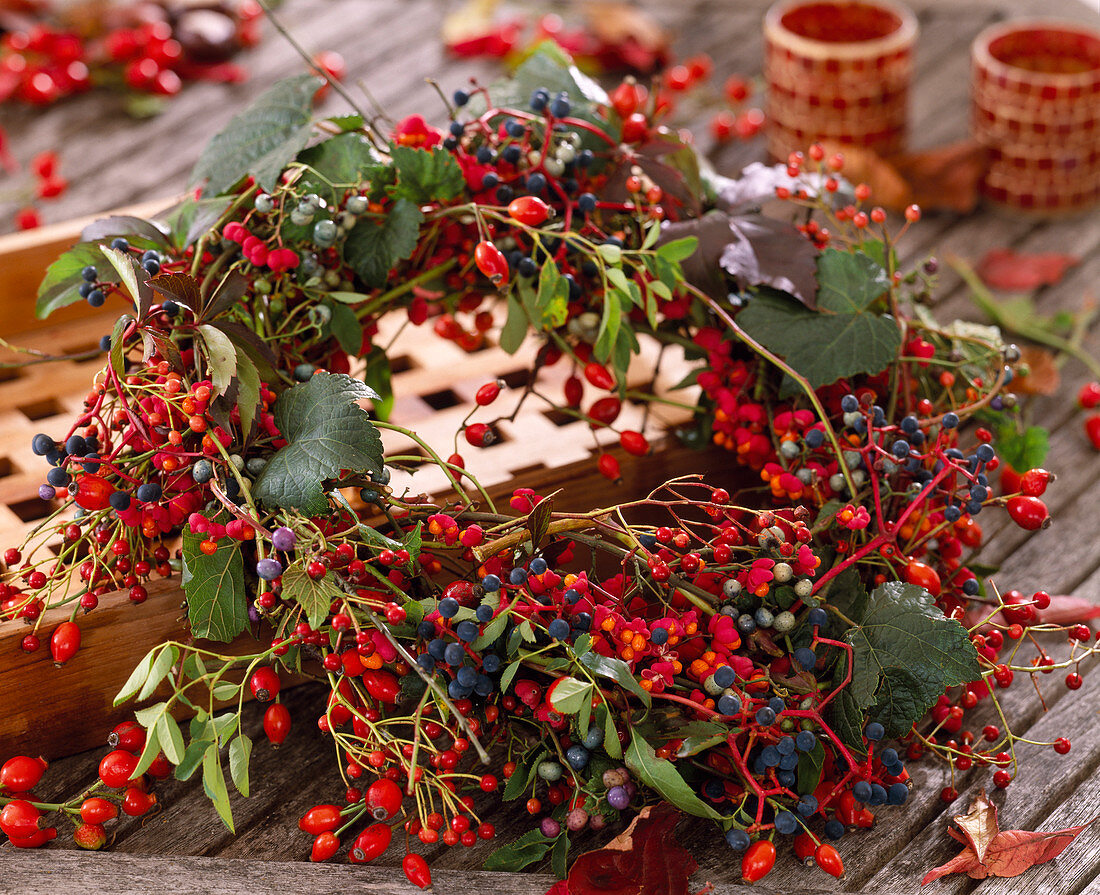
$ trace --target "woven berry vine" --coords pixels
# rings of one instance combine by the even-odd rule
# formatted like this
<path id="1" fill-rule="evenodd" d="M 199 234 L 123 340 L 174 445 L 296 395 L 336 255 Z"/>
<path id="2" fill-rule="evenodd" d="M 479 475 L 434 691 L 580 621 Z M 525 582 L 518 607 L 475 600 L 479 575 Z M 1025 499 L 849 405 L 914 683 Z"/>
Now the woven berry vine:
<path id="1" fill-rule="evenodd" d="M 751 167 L 738 181 L 703 175 L 689 144 L 638 108 L 621 109 L 549 49 L 533 55 L 505 85 L 456 91 L 445 131 L 410 116 L 387 134 L 360 114 L 312 122 L 313 77 L 283 81 L 213 140 L 194 173 L 203 190 L 157 223 L 108 218 L 50 268 L 39 296 L 40 314 L 80 301 L 127 305 L 102 347 L 109 355 L 69 432 L 37 435 L 32 448 L 49 465 L 40 494 L 57 512 L 5 556 L 0 614 L 29 623 L 24 650 L 50 649 L 60 665 L 80 652 L 79 617 L 119 587 L 140 604 L 151 576 L 180 576 L 193 638 L 154 645 L 117 697 L 145 701 L 166 681 L 170 694 L 112 732 L 97 786 L 72 802 L 44 804 L 29 797 L 46 765 L 18 755 L 0 769 L 0 828 L 15 845 L 39 846 L 55 835 L 41 815 L 55 809 L 75 822 L 79 844 L 99 848 L 114 815 L 140 815 L 156 804 L 143 779 L 198 774 L 226 825 L 233 825 L 226 778 L 246 796 L 253 743 L 240 724 L 246 698 L 266 703 L 263 730 L 273 746 L 294 734 L 280 691 L 291 674 L 321 681 L 328 700 L 316 722 L 338 751 L 340 783 L 299 821 L 315 860 L 374 861 L 398 834 L 408 879 L 427 887 L 431 871 L 413 846 L 495 839 L 489 794 L 525 802 L 534 828 L 488 855 L 488 869 L 517 869 L 546 858 L 566 877 L 571 836 L 662 802 L 716 825 L 752 883 L 770 872 L 779 842 L 835 877 L 844 872 L 836 841 L 910 797 L 908 762 L 930 756 L 959 771 L 989 766 L 996 786 L 1011 784 L 1019 741 L 996 696 L 1018 677 L 1061 668 L 1072 690 L 1094 641 L 1087 625 L 1043 623 L 1048 594 L 998 593 L 973 557 L 983 541 L 978 515 L 1001 507 L 1025 530 L 1048 525 L 1040 456 L 997 490 L 998 448 L 1032 459 L 1012 438 L 1017 352 L 993 328 L 936 324 L 923 304 L 937 272 L 934 259 L 902 271 L 894 243 L 921 215 L 911 207 L 896 233 L 865 187 L 843 181 L 843 159 L 813 147 L 777 168 Z M 542 401 L 599 429 L 616 428 L 631 365 L 643 340 L 656 340 L 695 364 L 686 390 L 696 421 L 683 435 L 730 451 L 729 482 L 684 475 L 651 492 L 577 514 L 555 510 L 554 497 L 519 488 L 501 508 L 466 469 L 462 453 L 490 443 L 498 401 Z M 535 376 L 514 394 L 496 380 L 482 386 L 452 450 L 408 436 L 423 454 L 383 458 L 390 366 L 377 322 L 397 314 L 468 350 L 540 339 Z M 434 500 L 392 487 L 391 470 L 425 459 L 445 472 L 453 491 Z M 650 452 L 646 435 L 619 430 L 622 454 L 599 452 L 600 472 L 617 479 L 620 459 Z M 571 367 L 562 397 L 545 394 L 536 373 L 558 363 Z M 978 735 L 965 726 L 986 704 L 1002 716 Z M 248 629 L 261 632 L 252 652 L 221 648 Z M 72 615 L 50 632 L 41 628 L 42 612 L 61 606 Z M 567 892 L 587 892 L 583 877 L 569 874 Z"/>

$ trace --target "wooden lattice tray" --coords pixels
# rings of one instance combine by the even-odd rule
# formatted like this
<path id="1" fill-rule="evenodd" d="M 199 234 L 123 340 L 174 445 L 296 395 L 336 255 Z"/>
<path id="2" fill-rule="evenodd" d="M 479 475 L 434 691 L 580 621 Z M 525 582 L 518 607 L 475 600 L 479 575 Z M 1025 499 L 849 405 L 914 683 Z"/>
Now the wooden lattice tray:
<path id="1" fill-rule="evenodd" d="M 27 629 L 22 622 L 0 622 L 0 757 L 18 748 L 57 757 L 101 744 L 104 730 L 126 714 L 113 709 L 110 702 L 138 660 L 154 643 L 187 635 L 178 581 L 172 579 L 152 585 L 148 602 L 133 607 L 124 593 L 105 595 L 96 611 L 81 620 L 84 644 L 78 656 L 60 669 L 51 668 L 47 649 L 28 657 L 18 646 Z M 544 402 L 531 397 L 513 419 L 495 423 L 496 443 L 477 449 L 458 439 L 467 467 L 495 499 L 526 486 L 544 494 L 563 489 L 555 504 L 558 509 L 593 509 L 643 494 L 673 475 L 694 472 L 719 474 L 730 465 L 728 454 L 714 450 L 699 453 L 679 446 L 666 429 L 686 419 L 686 411 L 670 406 L 625 402 L 617 426 L 645 431 L 655 449 L 647 458 L 628 457 L 617 446 L 617 436 L 609 430 L 594 431 L 583 421 L 554 410 Z M 527 380 L 538 345 L 530 338 L 513 357 L 492 346 L 470 353 L 433 335 L 430 326 L 415 328 L 397 319 L 383 321 L 381 337 L 392 360 L 395 401 L 391 421 L 414 431 L 439 454 L 449 456 L 478 386 L 502 378 L 510 387 L 492 408 L 481 408 L 474 419 L 489 422 L 498 414 L 510 413 Z M 0 547 L 16 544 L 53 509 L 37 495 L 47 467 L 29 448 L 35 432 L 63 438 L 82 408 L 85 394 L 105 359 L 100 355 L 81 360 L 65 360 L 18 368 L 0 368 Z M 0 239 L 0 332 L 11 343 L 61 356 L 94 350 L 123 308 L 121 303 L 94 311 L 80 304 L 41 322 L 33 317 L 34 292 L 46 266 L 78 238 L 84 221 Z M 628 386 L 654 388 L 665 392 L 682 379 L 687 366 L 681 357 L 664 356 L 657 365 L 656 347 L 649 345 L 636 363 Z M 426 463 L 413 473 L 395 473 L 393 488 L 431 496 L 446 493 L 443 472 Z M 558 397 L 571 370 L 563 363 L 539 372 L 538 387 L 547 396 Z M 600 476 L 593 456 L 604 446 L 621 460 L 624 480 L 615 484 Z M 412 441 L 397 433 L 385 432 L 386 455 L 424 454 Z M 39 633 L 46 634 L 70 613 L 55 609 L 44 614 Z M 688 403 L 694 395 L 689 389 L 673 396 Z M 11 352 L 2 352 L 0 362 L 13 359 Z"/>

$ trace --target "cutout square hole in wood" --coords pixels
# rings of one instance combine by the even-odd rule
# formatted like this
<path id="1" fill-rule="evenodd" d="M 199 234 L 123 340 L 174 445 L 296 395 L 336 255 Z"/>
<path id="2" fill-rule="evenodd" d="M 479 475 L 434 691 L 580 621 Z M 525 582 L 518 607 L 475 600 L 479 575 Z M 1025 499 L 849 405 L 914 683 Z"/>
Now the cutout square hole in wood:
<path id="1" fill-rule="evenodd" d="M 11 476 L 17 471 L 18 471 L 11 459 L 7 457 L 0 457 L 0 478 Z"/>
<path id="2" fill-rule="evenodd" d="M 43 519 L 48 516 L 52 509 L 51 504 L 37 497 L 34 497 L 8 504 L 9 509 L 22 521 L 26 523 L 34 522 Z"/>
<path id="3" fill-rule="evenodd" d="M 408 355 L 401 355 L 390 360 L 391 373 L 395 375 L 401 373 L 418 368 L 418 366 L 412 358 Z"/>
<path id="4" fill-rule="evenodd" d="M 422 400 L 435 410 L 442 410 L 459 405 L 463 402 L 460 397 L 451 389 L 442 389 L 442 390 L 423 395 L 421 396 Z"/>
<path id="5" fill-rule="evenodd" d="M 55 416 L 66 412 L 58 400 L 54 396 L 49 396 L 36 401 L 16 406 L 18 410 L 30 420 L 35 421 Z"/>
<path id="6" fill-rule="evenodd" d="M 582 422 L 579 419 L 559 409 L 553 409 L 542 411 L 543 416 L 556 426 L 560 427 L 575 423 Z"/>

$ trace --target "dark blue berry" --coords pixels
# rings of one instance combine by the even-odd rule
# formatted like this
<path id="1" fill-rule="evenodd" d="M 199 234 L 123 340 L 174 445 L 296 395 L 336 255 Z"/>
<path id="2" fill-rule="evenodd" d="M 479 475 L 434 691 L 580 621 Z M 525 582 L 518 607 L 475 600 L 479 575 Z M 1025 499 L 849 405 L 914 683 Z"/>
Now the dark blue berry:
<path id="1" fill-rule="evenodd" d="M 785 756 L 793 754 L 795 751 L 795 743 L 793 737 L 788 736 L 784 736 L 775 744 L 780 753 Z"/>
<path id="2" fill-rule="evenodd" d="M 529 565 L 529 570 L 532 575 L 542 575 L 549 569 L 545 559 L 537 557 L 532 559 Z"/>
<path id="3" fill-rule="evenodd" d="M 583 746 L 575 744 L 567 749 L 566 754 L 566 759 L 568 763 L 573 770 L 581 770 L 588 765 L 590 755 L 589 750 Z"/>
<path id="4" fill-rule="evenodd" d="M 417 634 L 421 639 L 428 640 L 434 638 L 436 629 L 434 624 L 429 621 L 422 621 L 417 627 Z"/>
<path id="5" fill-rule="evenodd" d="M 963 582 L 962 587 L 963 593 L 968 596 L 972 596 L 976 595 L 980 592 L 981 586 L 977 578 L 969 578 Z"/>
<path id="6" fill-rule="evenodd" d="M 781 811 L 775 817 L 775 830 L 781 834 L 786 835 L 793 834 L 800 826 L 796 816 L 790 812 L 786 811 Z"/>
<path id="7" fill-rule="evenodd" d="M 809 612 L 807 616 L 807 621 L 809 625 L 816 627 L 824 627 L 828 620 L 828 616 L 825 610 L 819 607 L 814 607 Z"/>
<path id="8" fill-rule="evenodd" d="M 897 782 L 888 787 L 886 803 L 890 805 L 902 805 L 907 799 L 910 791 L 904 782 Z"/>
<path id="9" fill-rule="evenodd" d="M 492 620 L 494 613 L 493 607 L 488 605 L 482 604 L 477 607 L 475 611 L 475 616 L 478 621 L 484 623 Z"/>
<path id="10" fill-rule="evenodd" d="M 85 298 L 96 288 L 94 283 L 83 281 L 78 288 L 78 293 L 81 298 Z"/>
<path id="11" fill-rule="evenodd" d="M 593 213 L 597 206 L 597 199 L 594 194 L 587 192 L 581 194 L 577 200 L 577 207 L 579 211 L 585 214 Z"/>
<path id="12" fill-rule="evenodd" d="M 63 469 L 59 467 L 54 467 L 48 471 L 46 478 L 48 483 L 56 488 L 67 486 L 71 480 L 69 474 Z"/>
<path id="13" fill-rule="evenodd" d="M 452 98 L 454 105 L 461 107 L 466 105 L 469 101 L 470 97 L 466 91 L 460 90 L 455 90 L 452 96 Z"/>
<path id="14" fill-rule="evenodd" d="M 491 678 L 484 674 L 478 674 L 474 686 L 474 692 L 478 695 L 483 697 L 491 694 L 495 688 L 495 686 Z"/>
<path id="15" fill-rule="evenodd" d="M 881 740 L 885 734 L 884 726 L 878 722 L 869 722 L 864 729 L 864 736 L 871 741 L 876 741 Z"/>
<path id="16" fill-rule="evenodd" d="M 81 272 L 81 277 L 88 282 L 96 282 L 98 278 L 98 273 L 96 267 L 92 266 L 85 266 Z"/>
<path id="17" fill-rule="evenodd" d="M 98 472 L 102 462 L 97 453 L 89 453 L 82 459 L 85 461 L 81 464 L 85 472 L 92 474 Z"/>
<path id="18" fill-rule="evenodd" d="M 472 687 L 462 687 L 457 678 L 448 683 L 448 695 L 453 699 L 462 699 L 468 697 L 472 692 Z"/>
<path id="19" fill-rule="evenodd" d="M 793 771 L 797 767 L 799 760 L 799 756 L 793 753 L 788 755 L 782 755 L 779 764 L 780 769 Z"/>
<path id="20" fill-rule="evenodd" d="M 136 493 L 137 498 L 144 502 L 154 502 L 160 499 L 162 492 L 161 486 L 155 483 L 144 483 L 137 488 Z"/>
<path id="21" fill-rule="evenodd" d="M 169 317 L 174 317 L 178 314 L 180 307 L 178 303 L 170 299 L 162 303 L 162 312 Z"/>
<path id="22" fill-rule="evenodd" d="M 730 848 L 736 851 L 743 851 L 748 848 L 751 843 L 750 836 L 742 829 L 734 827 L 727 831 L 725 835 L 726 841 Z"/>
<path id="23" fill-rule="evenodd" d="M 498 591 L 501 586 L 500 578 L 494 574 L 489 574 L 484 577 L 481 582 L 481 586 L 485 592 L 490 593 Z"/>
<path id="24" fill-rule="evenodd" d="M 94 308 L 98 308 L 104 305 L 106 298 L 104 293 L 99 289 L 93 289 L 88 295 L 86 300 L 89 305 Z"/>
<path id="25" fill-rule="evenodd" d="M 537 195 L 541 193 L 545 190 L 547 183 L 546 177 L 540 171 L 532 174 L 528 177 L 526 187 L 529 193 L 533 195 Z"/>
<path id="26" fill-rule="evenodd" d="M 862 803 L 868 803 L 872 797 L 872 789 L 871 785 L 868 781 L 862 780 L 855 783 L 852 789 L 852 793 L 855 800 Z"/>
<path id="27" fill-rule="evenodd" d="M 563 595 L 566 602 L 572 605 L 580 601 L 580 594 L 575 588 L 570 588 L 565 591 Z"/>
<path id="28" fill-rule="evenodd" d="M 713 674 L 715 684 L 722 689 L 728 688 L 734 684 L 736 677 L 734 670 L 730 665 L 723 665 L 716 668 Z"/>
<path id="29" fill-rule="evenodd" d="M 948 412 L 943 415 L 941 422 L 943 427 L 949 429 L 956 428 L 959 424 L 960 420 L 957 414 L 953 412 Z"/>
<path id="30" fill-rule="evenodd" d="M 456 599 L 452 597 L 445 597 L 439 601 L 438 608 L 439 613 L 442 618 L 447 619 L 453 618 L 458 612 L 460 605 Z"/>
<path id="31" fill-rule="evenodd" d="M 553 116 L 559 118 L 563 118 L 569 115 L 571 110 L 571 105 L 565 93 L 559 93 L 550 104 L 550 111 Z"/>
<path id="32" fill-rule="evenodd" d="M 514 567 L 509 574 L 509 580 L 512 585 L 522 585 L 527 581 L 528 575 L 527 570 L 521 567 Z"/>
<path id="33" fill-rule="evenodd" d="M 453 667 L 461 666 L 466 654 L 462 644 L 452 642 L 447 644 L 444 651 L 444 661 L 449 665 Z"/>
<path id="34" fill-rule="evenodd" d="M 845 828 L 842 822 L 834 818 L 827 821 L 824 827 L 824 834 L 826 838 L 836 841 L 842 838 L 845 833 Z"/>
<path id="35" fill-rule="evenodd" d="M 504 161 L 510 164 L 514 164 L 518 162 L 523 154 L 520 146 L 512 144 L 504 148 L 501 153 L 501 156 Z"/>
<path id="36" fill-rule="evenodd" d="M 547 629 L 549 636 L 557 640 L 567 640 L 571 629 L 569 622 L 564 619 L 558 618 L 550 622 Z"/>
<path id="37" fill-rule="evenodd" d="M 494 653 L 490 653 L 483 656 L 482 663 L 482 667 L 485 672 L 491 674 L 497 672 L 501 666 L 502 661 L 500 656 Z"/>
<path id="38" fill-rule="evenodd" d="M 517 119 L 509 118 L 505 123 L 504 128 L 507 135 L 514 138 L 519 138 L 523 137 L 526 131 L 525 125 Z"/>
<path id="39" fill-rule="evenodd" d="M 806 443 L 809 448 L 814 449 L 821 447 L 824 442 L 825 438 L 823 431 L 815 428 L 809 430 L 806 435 L 805 438 Z"/>
<path id="40" fill-rule="evenodd" d="M 975 452 L 975 455 L 980 462 L 987 463 L 994 459 L 995 455 L 995 451 L 991 445 L 987 444 L 980 444 Z"/>
<path id="41" fill-rule="evenodd" d="M 575 162 L 576 166 L 583 169 L 588 168 L 593 162 L 595 157 L 593 152 L 588 149 L 583 149 L 579 154 L 578 152 Z"/>
<path id="42" fill-rule="evenodd" d="M 436 661 L 429 653 L 424 653 L 417 656 L 417 663 L 421 669 L 428 673 L 432 673 L 435 668 Z"/>
<path id="43" fill-rule="evenodd" d="M 896 750 L 888 747 L 880 752 L 880 759 L 884 765 L 888 766 L 896 764 L 900 758 Z"/>
<path id="44" fill-rule="evenodd" d="M 768 727 L 775 723 L 776 715 L 774 711 L 769 706 L 764 706 L 757 710 L 755 717 L 756 723 L 763 727 Z"/>
<path id="45" fill-rule="evenodd" d="M 816 744 L 817 738 L 813 731 L 807 730 L 802 730 L 795 736 L 795 745 L 797 750 L 801 752 L 809 752 L 813 750 Z"/>
<path id="46" fill-rule="evenodd" d="M 475 685 L 477 678 L 477 672 L 472 666 L 461 666 L 456 673 L 456 679 L 462 686 L 471 688 Z"/>
<path id="47" fill-rule="evenodd" d="M 887 800 L 887 791 L 882 785 L 875 783 L 871 785 L 872 794 L 868 804 L 872 806 L 879 806 L 885 804 Z"/>
<path id="48" fill-rule="evenodd" d="M 467 642 L 472 642 L 477 639 L 480 632 L 478 624 L 470 620 L 464 620 L 457 625 L 455 629 L 456 636 L 461 640 Z"/>
<path id="49" fill-rule="evenodd" d="M 539 88 L 534 91 L 529 102 L 530 107 L 533 111 L 542 112 L 546 108 L 550 98 L 549 92 L 543 88 Z"/>
<path id="50" fill-rule="evenodd" d="M 592 619 L 590 614 L 585 612 L 575 614 L 573 621 L 575 629 L 582 633 L 588 631 L 591 627 Z"/>
<path id="51" fill-rule="evenodd" d="M 919 421 L 915 416 L 907 415 L 901 420 L 900 425 L 901 429 L 910 436 L 919 430 Z"/>
<path id="52" fill-rule="evenodd" d="M 115 237 L 111 243 L 111 247 L 122 252 L 127 252 L 129 249 L 129 241 L 121 237 Z"/>
<path id="53" fill-rule="evenodd" d="M 795 662 L 804 670 L 811 671 L 816 664 L 817 657 L 813 650 L 807 647 L 802 647 L 795 650 L 793 656 Z"/>
<path id="54" fill-rule="evenodd" d="M 842 411 L 846 413 L 851 413 L 857 411 L 859 408 L 859 403 L 857 398 L 853 394 L 849 394 L 842 397 L 841 404 Z"/>
<path id="55" fill-rule="evenodd" d="M 31 447 L 33 454 L 40 456 L 44 456 L 56 449 L 55 441 L 49 436 L 43 433 L 38 433 L 32 438 Z"/>
<path id="56" fill-rule="evenodd" d="M 110 495 L 109 500 L 110 505 L 117 511 L 121 512 L 127 510 L 131 504 L 131 498 L 129 494 L 123 491 L 115 491 Z"/>
<path id="57" fill-rule="evenodd" d="M 737 715 L 741 710 L 741 702 L 739 698 L 729 694 L 720 697 L 717 703 L 716 708 L 721 714 L 729 716 Z"/>
<path id="58" fill-rule="evenodd" d="M 141 266 L 148 273 L 153 276 L 159 274 L 160 270 L 160 262 L 154 259 L 150 259 L 143 262 Z"/>
<path id="59" fill-rule="evenodd" d="M 906 459 L 909 455 L 911 448 L 909 442 L 903 439 L 898 439 L 893 444 L 891 448 L 893 455 L 899 459 Z"/>
<path id="60" fill-rule="evenodd" d="M 659 646 L 664 644 L 668 641 L 669 633 L 666 628 L 658 626 L 652 629 L 650 636 L 650 639 L 653 644 Z"/>
<path id="61" fill-rule="evenodd" d="M 786 709 L 786 702 L 780 697 L 773 697 L 768 700 L 768 705 L 775 714 L 778 715 Z"/>
<path id="62" fill-rule="evenodd" d="M 767 745 L 761 751 L 760 756 L 766 766 L 771 767 L 778 765 L 782 757 L 776 747 L 772 745 Z"/>
<path id="63" fill-rule="evenodd" d="M 428 642 L 428 653 L 434 658 L 439 661 L 443 661 L 445 657 L 445 652 L 449 643 L 441 638 L 436 638 Z"/>
<path id="64" fill-rule="evenodd" d="M 449 130 L 452 136 L 456 137 L 460 137 L 464 134 L 465 127 L 463 123 L 459 121 L 452 121 L 449 126 Z"/>
<path id="65" fill-rule="evenodd" d="M 962 513 L 960 507 L 953 505 L 945 507 L 944 514 L 945 521 L 953 523 L 961 517 Z"/>
<path id="66" fill-rule="evenodd" d="M 818 800 L 811 794 L 807 794 L 802 796 L 796 806 L 797 813 L 803 817 L 809 817 L 817 811 L 818 807 Z"/>

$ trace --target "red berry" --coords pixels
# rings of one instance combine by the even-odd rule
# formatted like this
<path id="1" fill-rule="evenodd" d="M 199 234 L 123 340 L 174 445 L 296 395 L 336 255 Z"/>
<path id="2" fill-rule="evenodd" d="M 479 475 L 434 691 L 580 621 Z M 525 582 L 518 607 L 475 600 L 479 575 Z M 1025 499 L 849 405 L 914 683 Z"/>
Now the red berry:
<path id="1" fill-rule="evenodd" d="M 994 785 L 1001 789 L 1006 788 L 1011 783 L 1013 778 L 1010 772 L 1004 769 L 999 769 L 994 773 L 993 778 Z"/>
<path id="2" fill-rule="evenodd" d="M 79 847 L 88 850 L 97 850 L 106 844 L 107 837 L 105 829 L 101 824 L 84 822 L 74 830 L 74 840 Z"/>
<path id="3" fill-rule="evenodd" d="M 64 622 L 55 629 L 51 638 L 51 652 L 54 662 L 59 665 L 66 663 L 74 657 L 80 648 L 81 640 L 80 627 L 73 622 Z"/>
<path id="4" fill-rule="evenodd" d="M 645 436 L 638 432 L 630 430 L 624 430 L 620 435 L 620 446 L 628 453 L 637 456 L 643 456 L 649 453 L 650 447 L 649 443 Z"/>
<path id="5" fill-rule="evenodd" d="M 647 89 L 636 83 L 633 77 L 629 77 L 617 86 L 610 95 L 610 100 L 612 107 L 619 116 L 624 119 L 636 111 L 645 101 L 647 97 Z"/>
<path id="6" fill-rule="evenodd" d="M 1098 450 L 1100 450 L 1100 413 L 1089 416 L 1085 423 L 1085 427 L 1086 433 L 1092 444 Z"/>
<path id="7" fill-rule="evenodd" d="M 11 839 L 18 839 L 31 836 L 39 830 L 40 811 L 27 801 L 17 799 L 8 803 L 0 813 L 0 830 Z"/>
<path id="8" fill-rule="evenodd" d="M 594 361 L 586 364 L 584 371 L 584 375 L 588 382 L 597 388 L 609 391 L 615 388 L 615 381 L 612 375 L 603 364 Z"/>
<path id="9" fill-rule="evenodd" d="M 130 787 L 126 790 L 122 806 L 122 810 L 126 815 L 134 817 L 141 816 L 150 810 L 156 804 L 156 796 L 145 792 L 137 787 Z"/>
<path id="10" fill-rule="evenodd" d="M 475 263 L 479 270 L 497 286 L 508 278 L 509 270 L 507 261 L 503 253 L 491 242 L 483 240 L 475 246 Z"/>
<path id="11" fill-rule="evenodd" d="M 1080 389 L 1077 396 L 1077 401 L 1079 406 L 1084 409 L 1092 409 L 1100 405 L 1100 382 L 1092 381 L 1083 385 Z"/>
<path id="12" fill-rule="evenodd" d="M 109 800 L 97 797 L 91 797 L 84 800 L 80 809 L 80 815 L 83 822 L 87 824 L 101 824 L 118 816 L 119 811 L 117 805 Z"/>
<path id="13" fill-rule="evenodd" d="M 1060 737 L 1053 742 L 1053 747 L 1056 752 L 1063 755 L 1068 753 L 1071 748 L 1071 743 L 1069 739 L 1064 737 Z"/>
<path id="14" fill-rule="evenodd" d="M 1042 496 L 1050 482 L 1054 480 L 1055 476 L 1047 470 L 1040 468 L 1033 468 L 1022 475 L 1020 482 L 1020 490 L 1026 495 L 1036 497 Z"/>
<path id="15" fill-rule="evenodd" d="M 363 830 L 355 840 L 349 855 L 349 860 L 353 863 L 368 863 L 384 853 L 390 845 L 392 838 L 392 829 L 388 824 L 378 823 L 370 826 Z"/>
<path id="16" fill-rule="evenodd" d="M 598 457 L 597 465 L 600 472 L 604 477 L 612 481 L 619 481 L 621 478 L 621 468 L 618 460 L 612 454 L 603 453 Z"/>
<path id="17" fill-rule="evenodd" d="M 107 743 L 113 748 L 124 750 L 136 755 L 140 753 L 144 747 L 146 736 L 145 730 L 135 721 L 125 721 L 117 725 L 107 737 Z"/>
<path id="18" fill-rule="evenodd" d="M 310 860 L 314 862 L 322 862 L 327 860 L 333 856 L 339 848 L 340 842 L 337 836 L 332 832 L 323 832 L 315 838 L 311 851 Z"/>
<path id="19" fill-rule="evenodd" d="M 475 395 L 475 402 L 481 406 L 486 406 L 494 402 L 499 395 L 504 384 L 503 380 L 498 379 L 481 386 L 477 391 Z"/>
<path id="20" fill-rule="evenodd" d="M 472 423 L 467 426 L 464 431 L 464 436 L 467 442 L 475 447 L 484 447 L 490 445 L 496 441 L 496 435 L 492 428 L 488 424 L 482 423 Z"/>
<path id="21" fill-rule="evenodd" d="M 281 684 L 278 674 L 270 666 L 262 666 L 254 671 L 250 679 L 250 689 L 254 698 L 261 702 L 267 702 L 272 700 L 278 695 Z"/>
<path id="22" fill-rule="evenodd" d="M 541 199 L 535 196 L 526 195 L 512 200 L 508 206 L 508 214 L 516 221 L 527 226 L 536 227 L 546 221 L 550 212 L 550 207 Z"/>
<path id="23" fill-rule="evenodd" d="M 335 830 L 341 825 L 342 819 L 340 807 L 332 804 L 322 804 L 310 808 L 301 818 L 298 825 L 300 830 L 314 836 Z"/>
<path id="24" fill-rule="evenodd" d="M 99 777 L 107 787 L 115 789 L 122 788 L 128 784 L 138 763 L 138 757 L 129 752 L 119 749 L 109 753 L 101 760 L 98 770 Z"/>
<path id="25" fill-rule="evenodd" d="M 412 884 L 422 889 L 428 889 L 431 885 L 431 874 L 427 863 L 423 856 L 411 852 L 403 858 L 402 867 L 406 876 Z"/>
<path id="26" fill-rule="evenodd" d="M 1015 523 L 1025 530 L 1036 530 L 1049 526 L 1050 522 L 1049 514 L 1046 506 L 1040 498 L 1025 495 L 1010 498 L 1006 505 L 1009 515 Z"/>
<path id="27" fill-rule="evenodd" d="M 1083 684 L 1083 679 L 1081 675 L 1075 672 L 1071 672 L 1066 678 L 1065 681 L 1067 688 L 1071 690 L 1077 690 L 1081 688 Z"/>
<path id="28" fill-rule="evenodd" d="M 365 801 L 373 817 L 380 821 L 388 820 L 397 814 L 401 807 L 403 795 L 399 786 L 391 780 L 383 778 L 374 782 L 367 790 L 365 796 Z"/>
<path id="29" fill-rule="evenodd" d="M 839 879 L 843 877 L 844 873 L 844 866 L 839 854 L 835 848 L 829 844 L 823 843 L 818 846 L 814 853 L 814 858 L 818 866 L 827 873 Z"/>
<path id="30" fill-rule="evenodd" d="M 78 489 L 74 499 L 77 504 L 87 510 L 92 511 L 106 509 L 109 505 L 109 500 L 115 489 L 108 481 L 100 476 L 92 474 L 86 474 L 77 479 Z"/>
<path id="31" fill-rule="evenodd" d="M 927 564 L 913 559 L 907 565 L 904 571 L 904 578 L 908 583 L 921 587 L 934 597 L 940 596 L 941 588 L 941 580 L 936 570 Z"/>
<path id="32" fill-rule="evenodd" d="M 12 793 L 26 793 L 35 787 L 42 777 L 46 767 L 45 761 L 27 756 L 16 756 L 6 761 L 0 770 L 0 786 L 5 788 Z"/>
<path id="33" fill-rule="evenodd" d="M 758 840 L 749 846 L 742 858 L 741 869 L 743 882 L 754 883 L 764 878 L 774 866 L 776 855 L 775 845 L 770 840 Z"/>

